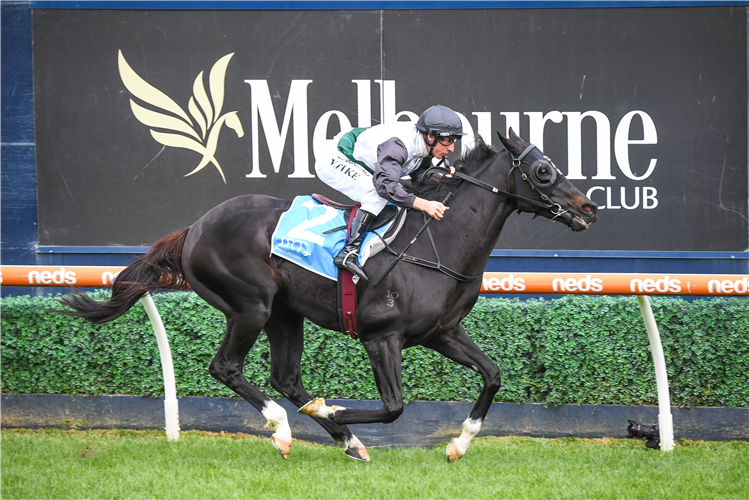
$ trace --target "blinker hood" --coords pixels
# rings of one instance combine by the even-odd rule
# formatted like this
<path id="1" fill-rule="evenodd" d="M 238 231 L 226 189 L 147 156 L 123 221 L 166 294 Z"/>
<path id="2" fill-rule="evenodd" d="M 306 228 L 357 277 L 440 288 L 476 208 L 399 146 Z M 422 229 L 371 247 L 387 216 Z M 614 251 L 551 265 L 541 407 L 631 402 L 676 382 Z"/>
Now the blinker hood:
<path id="1" fill-rule="evenodd" d="M 549 197 L 560 182 L 565 179 L 564 175 L 556 166 L 551 159 L 546 156 L 532 144 L 521 142 L 525 149 L 521 155 L 513 159 L 513 172 L 517 194 L 522 197 L 532 199 L 540 197 L 544 201 L 550 202 Z M 535 206 L 518 198 L 517 206 L 520 211 L 536 212 Z M 546 164 L 551 168 L 551 179 L 542 179 L 539 175 L 539 169 Z"/>

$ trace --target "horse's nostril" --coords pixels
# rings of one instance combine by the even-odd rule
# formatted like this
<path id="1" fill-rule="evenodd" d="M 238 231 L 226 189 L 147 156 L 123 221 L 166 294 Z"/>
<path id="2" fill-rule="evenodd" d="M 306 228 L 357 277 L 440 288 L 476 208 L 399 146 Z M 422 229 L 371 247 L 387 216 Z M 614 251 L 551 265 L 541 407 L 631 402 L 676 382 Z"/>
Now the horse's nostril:
<path id="1" fill-rule="evenodd" d="M 581 206 L 581 210 L 587 213 L 595 213 L 596 211 L 596 207 L 590 204 L 584 204 Z"/>

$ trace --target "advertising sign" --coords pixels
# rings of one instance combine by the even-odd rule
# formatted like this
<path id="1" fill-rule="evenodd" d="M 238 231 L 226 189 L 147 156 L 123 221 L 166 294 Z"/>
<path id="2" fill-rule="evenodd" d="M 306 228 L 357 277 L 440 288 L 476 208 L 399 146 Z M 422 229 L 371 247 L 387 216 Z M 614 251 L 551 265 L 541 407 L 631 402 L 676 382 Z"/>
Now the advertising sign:
<path id="1" fill-rule="evenodd" d="M 35 101 L 40 245 L 145 245 L 190 224 L 214 206 L 234 196 L 255 192 L 285 198 L 316 192 L 347 202 L 315 177 L 314 160 L 321 148 L 341 130 L 415 118 L 431 104 L 445 104 L 458 112 L 469 135 L 462 148 L 470 147 L 474 132 L 498 147 L 495 131 L 507 132 L 510 127 L 544 151 L 575 185 L 600 205 L 599 221 L 586 233 L 574 234 L 562 225 L 514 214 L 508 221 L 496 248 L 679 251 L 744 251 L 747 246 L 747 7 L 332 11 L 33 10 Z"/>
<path id="2" fill-rule="evenodd" d="M 749 296 L 749 276 L 744 275 L 628 274 L 598 273 L 488 273 L 483 274 L 481 294 L 573 294 L 600 295 L 682 295 L 705 296 Z M 124 267 L 82 266 L 12 266 L 0 266 L 0 283 L 4 286 L 38 286 L 65 287 L 73 285 L 80 287 L 108 287 Z"/>

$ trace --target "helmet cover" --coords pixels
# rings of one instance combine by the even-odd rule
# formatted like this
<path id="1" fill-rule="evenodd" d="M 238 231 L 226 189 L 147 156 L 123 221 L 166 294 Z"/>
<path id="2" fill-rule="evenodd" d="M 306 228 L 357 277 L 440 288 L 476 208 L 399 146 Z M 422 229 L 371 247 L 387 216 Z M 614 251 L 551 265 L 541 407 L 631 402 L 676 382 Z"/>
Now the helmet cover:
<path id="1" fill-rule="evenodd" d="M 434 105 L 423 112 L 415 125 L 418 130 L 425 134 L 440 137 L 451 136 L 457 138 L 466 134 L 462 130 L 462 124 L 460 119 L 456 113 L 448 107 L 440 105 Z"/>

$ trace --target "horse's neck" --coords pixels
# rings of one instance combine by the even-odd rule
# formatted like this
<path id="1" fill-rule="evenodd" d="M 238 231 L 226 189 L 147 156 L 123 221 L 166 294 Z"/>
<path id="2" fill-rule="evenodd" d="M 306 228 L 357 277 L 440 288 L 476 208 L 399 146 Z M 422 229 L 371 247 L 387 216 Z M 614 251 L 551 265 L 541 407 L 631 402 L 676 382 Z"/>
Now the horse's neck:
<path id="1" fill-rule="evenodd" d="M 454 256 L 450 263 L 464 272 L 475 274 L 484 268 L 498 239 L 507 217 L 512 213 L 512 207 L 505 196 L 497 194 L 464 181 L 458 189 L 447 213 L 444 225 L 437 224 L 443 240 L 449 242 L 457 242 L 459 252 L 449 252 Z M 493 184 L 506 191 L 506 174 L 503 179 L 499 179 Z"/>

